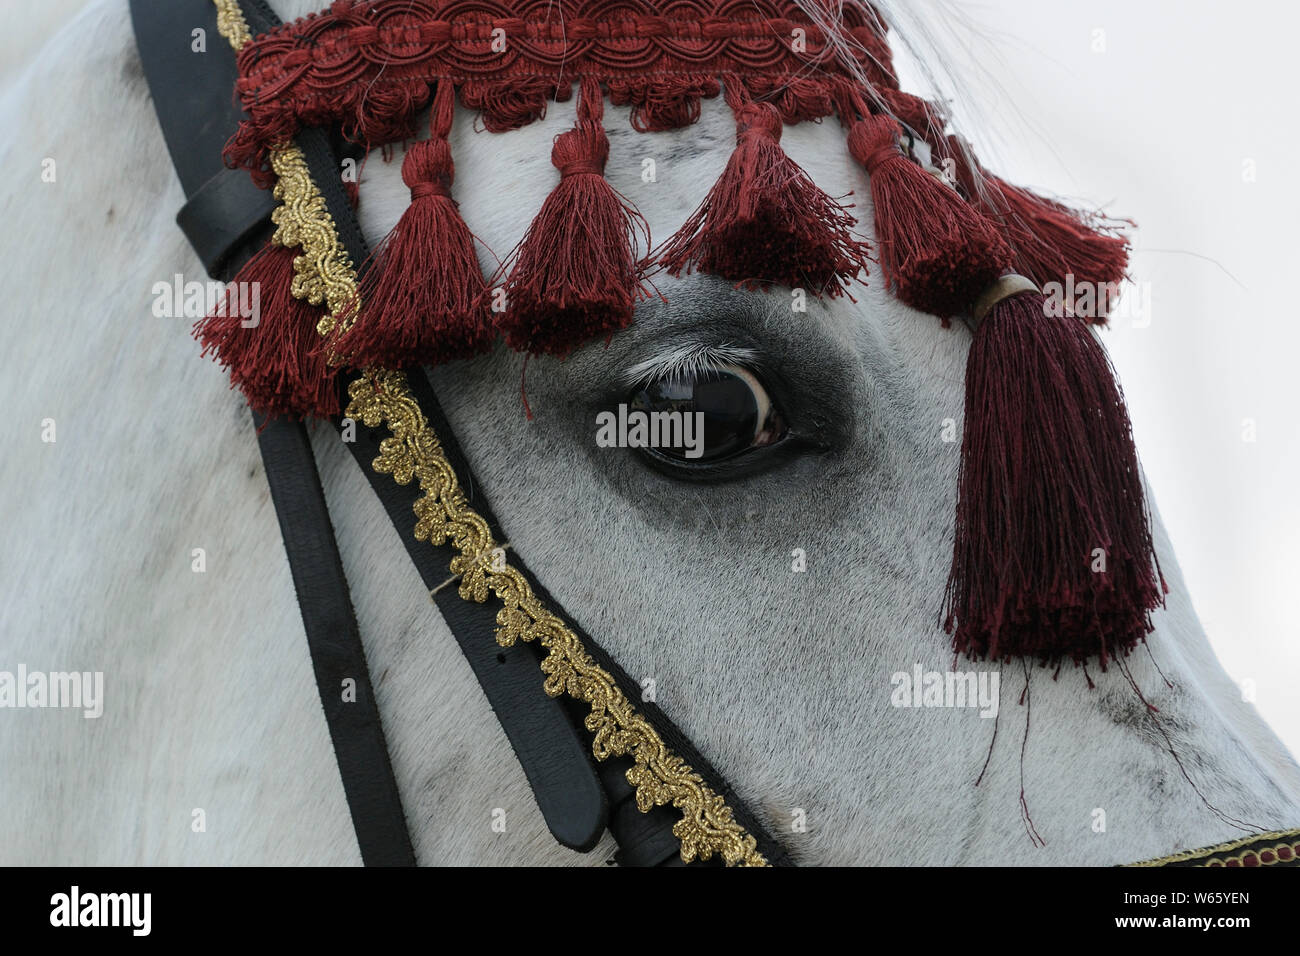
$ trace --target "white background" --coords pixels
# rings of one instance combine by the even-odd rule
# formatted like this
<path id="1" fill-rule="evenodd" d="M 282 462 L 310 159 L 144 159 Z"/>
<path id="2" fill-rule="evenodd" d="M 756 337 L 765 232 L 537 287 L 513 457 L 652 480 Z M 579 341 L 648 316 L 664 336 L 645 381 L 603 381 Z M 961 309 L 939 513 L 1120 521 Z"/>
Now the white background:
<path id="1" fill-rule="evenodd" d="M 1300 191 L 1295 183 L 1300 141 L 1295 125 L 1300 5 L 1282 0 L 1068 0 L 991 0 L 958 4 L 961 15 L 940 18 L 949 28 L 947 61 L 956 75 L 960 125 L 988 166 L 1014 182 L 1089 200 L 1139 224 L 1131 274 L 1150 291 L 1149 327 L 1119 320 L 1105 337 L 1128 396 L 1141 456 L 1201 619 L 1224 666 L 1234 679 L 1255 681 L 1258 708 L 1295 754 L 1300 752 L 1300 513 L 1295 486 L 1300 463 L 1300 432 L 1295 405 L 1300 336 L 1295 280 L 1300 274 Z M 0 39 L 0 87 L 34 55 L 50 30 L 73 14 L 84 0 L 49 0 L 21 6 L 11 0 Z M 1255 442 L 1242 440 L 1247 418 L 1255 424 Z M 901 58 L 907 89 L 921 89 Z"/>
<path id="2" fill-rule="evenodd" d="M 977 39 L 950 17 L 955 41 L 968 47 L 952 56 L 961 126 L 986 164 L 1013 182 L 1088 200 L 1138 224 L 1130 275 L 1150 292 L 1149 327 L 1121 318 L 1104 335 L 1129 400 L 1139 451 L 1202 622 L 1224 667 L 1234 679 L 1255 681 L 1258 709 L 1295 754 L 1300 752 L 1300 518 L 1296 484 L 1300 469 L 1300 427 L 1297 423 L 1300 252 L 1296 75 L 1300 60 L 1300 5 L 1288 2 L 1197 0 L 1000 0 L 959 5 L 963 16 L 983 31 Z M 905 88 L 922 85 L 910 68 L 900 58 Z M 1255 442 L 1243 441 L 1248 418 L 1254 422 Z"/>

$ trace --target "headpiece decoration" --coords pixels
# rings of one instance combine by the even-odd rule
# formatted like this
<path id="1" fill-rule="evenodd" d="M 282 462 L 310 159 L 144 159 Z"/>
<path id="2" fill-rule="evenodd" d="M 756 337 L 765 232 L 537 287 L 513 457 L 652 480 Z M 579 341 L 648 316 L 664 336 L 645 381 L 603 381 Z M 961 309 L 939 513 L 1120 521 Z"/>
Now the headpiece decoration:
<path id="1" fill-rule="evenodd" d="M 249 117 L 227 147 L 226 160 L 271 187 L 273 152 L 305 127 L 329 127 L 368 150 L 418 138 L 418 115 L 430 107 L 429 137 L 409 145 L 403 165 L 412 205 L 363 267 L 358 296 L 322 317 L 320 289 L 263 299 L 277 313 L 252 331 L 219 313 L 200 324 L 199 335 L 255 407 L 280 415 L 337 415 L 333 376 L 340 367 L 387 368 L 438 363 L 487 351 L 500 333 L 514 350 L 560 356 L 628 326 L 638 300 L 655 294 L 651 273 L 702 270 L 750 287 L 787 286 L 836 297 L 866 278 L 870 246 L 853 233 L 853 207 L 824 193 L 780 147 L 783 125 L 835 116 L 846 130 L 846 147 L 870 178 L 877 257 L 887 287 L 900 301 L 943 320 L 972 319 L 954 549 L 943 619 L 957 650 L 975 657 L 1105 662 L 1143 639 L 1166 589 L 1156 561 L 1127 411 L 1108 360 L 1086 320 L 1048 306 L 1040 290 L 1049 281 L 1109 289 L 1124 276 L 1128 244 L 1114 224 L 1009 184 L 986 171 L 947 127 L 942 108 L 898 89 L 882 19 L 869 5 L 835 5 L 846 44 L 834 42 L 800 4 L 781 0 L 337 0 L 325 11 L 272 30 L 241 47 L 237 94 Z M 454 200 L 450 138 L 454 103 L 478 112 L 488 132 L 517 129 L 544 116 L 550 100 L 569 100 L 577 92 L 577 122 L 553 142 L 558 181 L 519 245 L 491 277 L 480 270 L 473 238 Z M 603 101 L 630 106 L 632 126 L 646 132 L 684 127 L 699 119 L 702 99 L 722 95 L 736 118 L 736 146 L 721 176 L 677 234 L 653 249 L 643 217 L 603 177 L 611 148 L 603 126 Z M 293 251 L 273 245 L 242 276 L 286 291 L 295 280 Z M 909 145 L 920 140 L 949 179 L 920 164 Z M 504 312 L 487 305 L 497 284 L 504 290 Z"/>

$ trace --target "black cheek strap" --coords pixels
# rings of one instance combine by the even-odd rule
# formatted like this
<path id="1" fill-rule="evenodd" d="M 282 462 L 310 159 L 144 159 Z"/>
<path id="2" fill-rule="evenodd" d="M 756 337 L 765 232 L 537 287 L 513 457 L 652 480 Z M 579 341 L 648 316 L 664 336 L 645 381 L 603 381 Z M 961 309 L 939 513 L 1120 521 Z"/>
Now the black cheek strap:
<path id="1" fill-rule="evenodd" d="M 494 608 L 461 599 L 447 576 L 454 550 L 414 539 L 416 486 L 401 486 L 371 468 L 382 436 L 356 422 L 356 435 L 347 444 L 381 501 L 498 718 L 520 762 L 548 827 L 560 844 L 583 852 L 595 846 L 607 825 L 618 844 L 617 862 L 635 866 L 680 865 L 679 842 L 671 832 L 679 814 L 662 805 L 642 814 L 625 776 L 631 758 L 612 758 L 597 770 L 583 723 L 584 706 L 543 693 L 539 647 L 521 642 L 507 649 L 496 645 Z M 368 865 L 414 865 L 415 861 L 343 568 L 306 428 L 302 424 L 256 417 L 259 443 L 296 590 L 318 686 L 363 861 Z M 245 173 L 224 169 L 221 149 L 243 115 L 232 99 L 236 75 L 234 51 L 219 37 L 213 0 L 129 0 L 137 44 L 169 151 L 188 200 L 177 219 L 211 276 L 228 280 L 270 235 L 271 193 L 254 188 Z M 369 251 L 341 184 L 338 159 L 325 132 L 309 128 L 294 138 L 337 226 L 339 238 L 354 262 L 365 263 Z M 672 750 L 689 763 L 726 801 L 772 864 L 791 862 L 725 781 L 652 701 L 639 706 Z M 413 394 L 434 427 L 470 501 L 500 539 L 506 539 L 473 477 L 422 370 L 407 371 Z M 639 686 L 570 618 L 589 652 L 632 700 L 639 694 Z M 263 0 L 242 0 L 243 11 L 253 33 L 263 33 L 280 23 Z M 556 613 L 564 613 L 516 555 L 510 561 Z M 192 49 L 196 29 L 206 31 L 206 53 Z"/>

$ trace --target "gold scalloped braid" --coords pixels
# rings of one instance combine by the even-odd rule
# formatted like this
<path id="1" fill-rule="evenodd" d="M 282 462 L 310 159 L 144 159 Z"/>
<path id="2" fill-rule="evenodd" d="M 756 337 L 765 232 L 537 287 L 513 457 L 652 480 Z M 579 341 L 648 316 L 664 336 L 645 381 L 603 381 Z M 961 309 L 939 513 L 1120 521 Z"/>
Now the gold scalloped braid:
<path id="1" fill-rule="evenodd" d="M 238 51 L 252 39 L 252 34 L 237 0 L 214 0 L 217 11 L 218 32 Z"/>
<path id="2" fill-rule="evenodd" d="M 1189 850 L 1159 858 L 1127 865 L 1131 867 L 1155 867 L 1195 860 L 1204 861 L 1196 865 L 1203 867 L 1214 867 L 1227 866 L 1231 861 L 1243 866 L 1245 856 L 1254 856 L 1259 866 L 1269 866 L 1288 861 L 1279 855 L 1279 850 L 1289 849 L 1291 861 L 1300 858 L 1300 829 L 1259 833 L 1211 847 Z M 1272 845 L 1243 850 L 1238 854 L 1225 856 L 1233 851 L 1262 841 L 1276 841 Z M 1265 862 L 1260 855 L 1271 851 L 1273 857 L 1271 861 Z"/>
<path id="3" fill-rule="evenodd" d="M 422 494 L 414 507 L 417 515 L 416 538 L 440 546 L 450 540 L 459 554 L 451 563 L 450 573 L 460 576 L 459 597 L 482 603 L 494 594 L 504 605 L 497 615 L 497 641 L 503 646 L 536 639 L 548 653 L 541 665 L 546 693 L 553 697 L 565 693 L 592 706 L 584 726 L 595 735 L 592 751 L 598 761 L 631 753 L 635 766 L 626 773 L 641 811 L 669 803 L 684 813 L 672 832 L 680 840 L 682 860 L 707 859 L 719 852 L 727 864 L 767 865 L 754 840 L 735 821 L 731 810 L 682 759 L 671 752 L 651 724 L 638 714 L 611 676 L 594 662 L 575 633 L 537 598 L 526 578 L 516 569 L 500 563 L 501 552 L 484 519 L 468 506 L 455 474 L 401 373 L 373 370 L 349 386 L 350 403 L 345 414 L 373 428 L 384 423 L 393 436 L 383 440 L 373 467 L 403 485 L 417 479 Z"/>
<path id="4" fill-rule="evenodd" d="M 272 241 L 279 245 L 302 248 L 303 253 L 294 260 L 295 274 L 291 289 L 293 296 L 318 306 L 324 304 L 326 311 L 316 327 L 321 336 L 329 335 L 336 323 L 336 316 L 341 314 L 356 296 L 355 271 L 350 257 L 338 239 L 337 231 L 324 198 L 313 182 L 303 153 L 295 146 L 290 145 L 272 150 L 271 165 L 278 178 L 273 194 L 280 203 L 272 213 L 272 220 L 278 226 Z"/>
<path id="5" fill-rule="evenodd" d="M 454 471 L 401 372 L 369 369 L 348 388 L 351 400 L 344 415 L 373 427 L 387 427 L 392 437 L 383 439 L 373 467 L 403 485 L 417 479 L 422 494 L 413 507 L 417 515 L 416 538 L 440 546 L 449 540 L 458 553 L 451 563 L 450 572 L 461 577 L 458 593 L 462 599 L 484 603 L 493 594 L 499 601 L 497 641 L 503 646 L 534 639 L 548 652 L 541 665 L 544 692 L 553 697 L 566 694 L 591 706 L 584 726 L 594 734 L 593 753 L 597 760 L 630 754 L 635 765 L 625 774 L 642 812 L 669 803 L 683 813 L 673 828 L 684 861 L 708 860 L 718 853 L 727 865 L 768 866 L 753 836 L 736 822 L 731 809 L 684 760 L 670 751 L 655 728 L 638 713 L 611 676 L 595 662 L 574 632 L 536 597 L 526 577 L 503 561 L 485 520 L 467 504 Z M 301 151 L 289 144 L 272 152 L 271 166 L 279 178 L 274 193 L 281 204 L 273 214 L 276 244 L 304 249 L 296 261 L 292 295 L 328 309 L 317 330 L 328 335 L 340 313 L 356 296 L 356 274 L 322 196 L 313 182 Z M 217 0 L 219 32 L 238 50 L 252 37 L 237 0 Z"/>

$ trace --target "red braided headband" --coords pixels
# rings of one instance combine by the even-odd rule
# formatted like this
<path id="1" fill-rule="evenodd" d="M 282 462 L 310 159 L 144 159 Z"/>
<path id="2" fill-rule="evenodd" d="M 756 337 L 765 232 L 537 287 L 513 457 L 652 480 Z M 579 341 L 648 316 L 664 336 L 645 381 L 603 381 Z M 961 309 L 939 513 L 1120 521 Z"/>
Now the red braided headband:
<path id="1" fill-rule="evenodd" d="M 615 105 L 633 105 L 633 125 L 644 131 L 681 127 L 699 118 L 701 97 L 718 95 L 720 76 L 743 82 L 754 97 L 771 98 L 785 122 L 828 116 L 835 85 L 850 78 L 820 29 L 792 3 L 763 0 L 620 0 L 566 5 L 547 0 L 513 3 L 478 0 L 339 0 L 327 11 L 281 27 L 247 45 L 239 56 L 238 94 L 251 119 L 230 151 L 231 160 L 255 167 L 265 158 L 266 144 L 287 139 L 303 126 L 340 125 L 351 140 L 374 146 L 414 136 L 413 117 L 428 104 L 430 89 L 443 79 L 454 81 L 464 107 L 479 110 L 489 131 L 515 129 L 544 115 L 547 99 L 567 99 L 574 81 L 588 76 L 601 80 Z M 844 26 L 860 69 L 878 89 L 896 89 L 881 23 L 865 12 L 846 10 Z"/>

